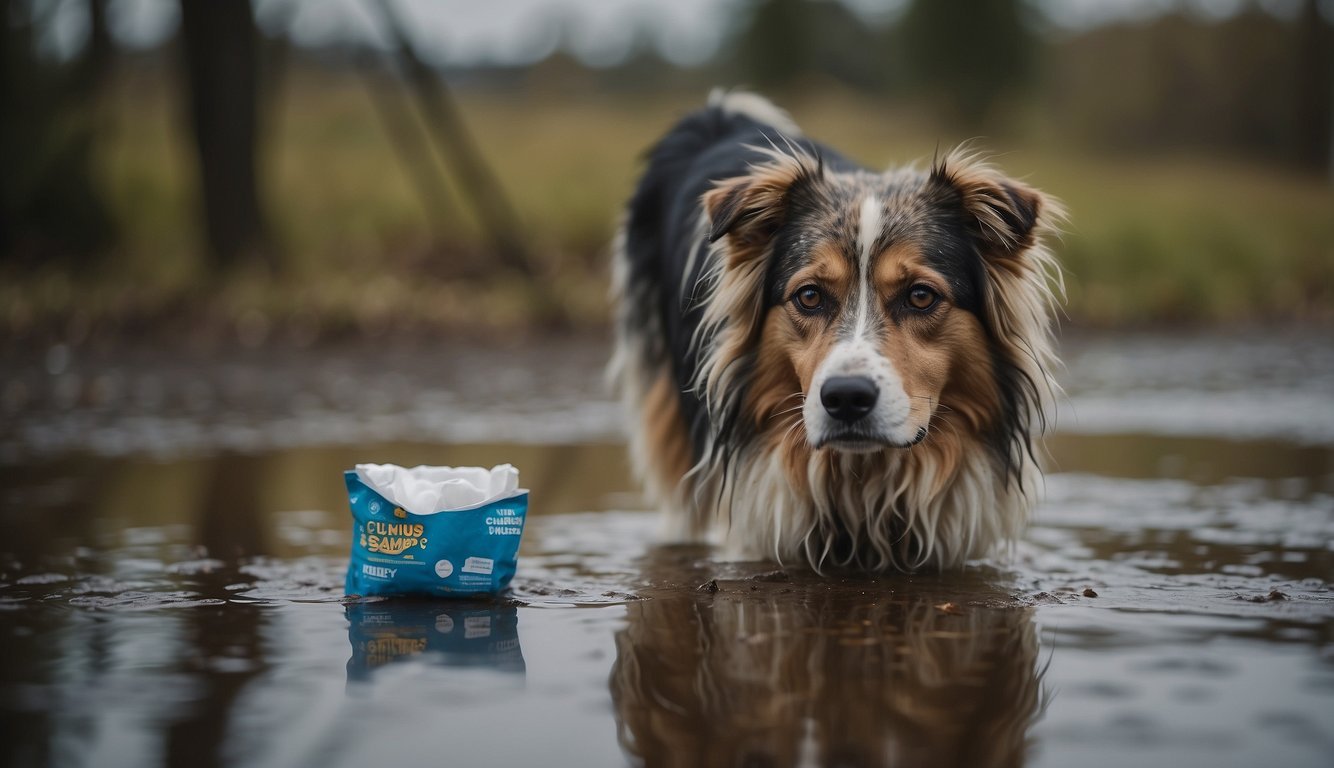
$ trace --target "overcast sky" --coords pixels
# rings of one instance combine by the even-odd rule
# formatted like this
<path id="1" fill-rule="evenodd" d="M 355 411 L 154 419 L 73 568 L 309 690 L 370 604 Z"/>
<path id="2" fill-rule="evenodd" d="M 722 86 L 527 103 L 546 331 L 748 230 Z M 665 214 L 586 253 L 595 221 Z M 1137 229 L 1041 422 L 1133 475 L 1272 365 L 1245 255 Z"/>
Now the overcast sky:
<path id="1" fill-rule="evenodd" d="M 706 61 L 716 50 L 749 0 L 422 0 L 394 0 L 411 25 L 415 41 L 429 58 L 440 64 L 518 64 L 541 60 L 565 41 L 572 53 L 589 65 L 614 65 L 632 50 L 639 36 L 645 37 L 668 59 L 683 66 Z M 372 0 L 255 0 L 260 23 L 273 31 L 285 26 L 300 45 L 318 45 L 336 42 L 382 44 Z M 1059 28 L 1077 30 L 1113 21 L 1148 18 L 1177 7 L 1208 17 L 1224 18 L 1246 7 L 1248 0 L 1033 0 L 1051 22 Z M 111 0 L 111 33 L 123 44 L 132 47 L 154 47 L 175 32 L 178 21 L 177 0 Z M 48 49 L 64 56 L 78 50 L 87 34 L 86 4 L 80 0 L 34 0 L 34 4 L 58 3 L 44 41 Z M 906 0 L 824 0 L 843 2 L 871 22 L 886 23 L 901 12 Z M 1279 16 L 1291 16 L 1300 8 L 1301 0 L 1258 0 L 1258 4 Z M 1326 18 L 1334 18 L 1334 0 L 1321 0 Z"/>

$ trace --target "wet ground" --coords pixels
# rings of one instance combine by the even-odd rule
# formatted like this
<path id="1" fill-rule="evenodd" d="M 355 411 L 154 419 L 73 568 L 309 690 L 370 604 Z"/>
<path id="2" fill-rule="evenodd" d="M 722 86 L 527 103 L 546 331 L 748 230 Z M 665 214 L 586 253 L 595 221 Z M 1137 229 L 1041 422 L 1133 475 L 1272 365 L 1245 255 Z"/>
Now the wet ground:
<path id="1" fill-rule="evenodd" d="M 1334 739 L 1334 343 L 1312 334 L 1240 337 L 1158 336 L 1067 339 L 1068 372 L 1044 506 L 1014 554 L 951 575 L 871 578 L 714 561 L 708 549 L 654 546 L 655 516 L 639 507 L 616 436 L 619 413 L 598 387 L 603 345 L 576 341 L 494 350 L 390 346 L 213 354 L 178 350 L 53 348 L 7 360 L 0 407 L 0 765 L 546 765 L 1209 765 L 1329 766 Z M 363 460 L 440 464 L 514 462 L 533 491 L 533 509 L 512 594 L 490 602 L 342 602 L 349 522 L 339 471 Z"/>

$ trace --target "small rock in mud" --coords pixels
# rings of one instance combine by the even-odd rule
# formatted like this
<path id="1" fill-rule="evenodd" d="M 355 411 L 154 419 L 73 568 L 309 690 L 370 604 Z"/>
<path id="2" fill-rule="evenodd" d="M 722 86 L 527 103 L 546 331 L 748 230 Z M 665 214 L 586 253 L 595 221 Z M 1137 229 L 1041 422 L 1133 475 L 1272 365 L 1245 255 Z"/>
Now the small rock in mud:
<path id="1" fill-rule="evenodd" d="M 1082 592 L 1082 596 L 1090 598 L 1094 598 L 1098 597 L 1098 593 L 1091 588 L 1085 588 Z"/>
<path id="2" fill-rule="evenodd" d="M 711 594 L 719 591 L 719 586 L 716 579 L 713 579 L 700 585 L 697 590 L 702 592 L 706 592 Z"/>
<path id="3" fill-rule="evenodd" d="M 952 602 L 946 602 L 935 606 L 937 610 L 949 615 L 961 615 L 964 613 L 957 605 Z"/>
<path id="4" fill-rule="evenodd" d="M 791 580 L 791 575 L 784 570 L 780 569 L 749 577 L 751 581 L 764 582 L 787 582 Z"/>
<path id="5" fill-rule="evenodd" d="M 1042 591 L 1032 595 L 1032 599 L 1036 602 L 1041 603 L 1048 603 L 1059 604 L 1063 602 L 1058 596 L 1045 591 Z"/>

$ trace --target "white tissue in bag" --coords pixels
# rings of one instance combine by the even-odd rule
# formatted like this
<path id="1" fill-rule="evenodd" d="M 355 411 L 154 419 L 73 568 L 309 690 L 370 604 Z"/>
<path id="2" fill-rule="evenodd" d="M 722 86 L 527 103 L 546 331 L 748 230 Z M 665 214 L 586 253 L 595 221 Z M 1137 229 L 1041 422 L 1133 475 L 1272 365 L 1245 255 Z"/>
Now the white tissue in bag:
<path id="1" fill-rule="evenodd" d="M 449 467 L 421 466 L 406 468 L 391 464 L 357 464 L 355 470 L 362 482 L 393 503 L 412 514 L 425 515 L 473 507 L 513 496 L 518 492 L 518 470 L 509 464 L 497 465 L 489 470 L 483 467 Z"/>

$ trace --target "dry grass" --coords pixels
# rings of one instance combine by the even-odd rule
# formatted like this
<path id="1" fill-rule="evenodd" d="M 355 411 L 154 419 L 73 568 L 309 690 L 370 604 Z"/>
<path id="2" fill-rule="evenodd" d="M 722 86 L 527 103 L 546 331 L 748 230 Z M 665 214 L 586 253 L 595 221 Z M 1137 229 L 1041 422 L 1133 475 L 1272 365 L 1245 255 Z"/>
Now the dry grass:
<path id="1" fill-rule="evenodd" d="M 112 102 L 113 127 L 102 144 L 102 181 L 122 228 L 122 246 L 99 267 L 74 273 L 56 269 L 12 275 L 0 282 L 0 319 L 12 332 L 55 323 L 96 324 L 130 318 L 210 317 L 224 324 L 261 316 L 266 324 L 306 323 L 321 327 L 454 326 L 520 327 L 556 316 L 576 327 L 598 326 L 605 316 L 605 245 L 648 145 L 674 118 L 703 99 L 695 96 L 465 95 L 464 108 L 484 153 L 509 191 L 540 264 L 541 280 L 528 281 L 502 274 L 463 281 L 463 271 L 486 271 L 486 244 L 456 187 L 443 210 L 426 211 L 383 130 L 364 82 L 350 75 L 302 71 L 286 79 L 266 130 L 264 199 L 286 268 L 278 277 L 242 273 L 220 280 L 204 273 L 198 247 L 193 163 L 172 90 L 151 77 L 124 81 Z M 1059 251 L 1069 271 L 1071 319 L 1097 325 L 1179 322 L 1330 321 L 1334 296 L 1334 193 L 1327 183 L 1268 168 L 1201 157 L 1098 157 L 1050 142 L 1008 138 L 979 140 L 1000 166 L 1063 199 L 1072 214 Z M 810 134 L 875 167 L 925 158 L 960 139 L 904 112 L 853 94 L 827 90 L 786 104 Z"/>

